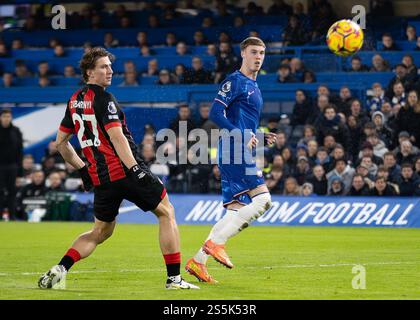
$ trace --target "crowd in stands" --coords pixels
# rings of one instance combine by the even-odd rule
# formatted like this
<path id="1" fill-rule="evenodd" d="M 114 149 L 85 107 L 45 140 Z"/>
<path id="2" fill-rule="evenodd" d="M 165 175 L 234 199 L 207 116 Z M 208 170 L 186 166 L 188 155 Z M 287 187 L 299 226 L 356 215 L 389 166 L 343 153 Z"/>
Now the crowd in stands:
<path id="1" fill-rule="evenodd" d="M 371 67 L 357 55 L 352 57 L 349 72 L 392 72 L 396 74 L 384 88 L 380 83 L 373 83 L 367 100 L 356 96 L 344 85 L 336 94 L 326 85 L 319 85 L 316 96 L 312 96 L 304 90 L 297 90 L 295 103 L 291 114 L 261 120 L 261 130 L 277 133 L 277 143 L 264 147 L 264 157 L 260 162 L 266 182 L 272 194 L 284 195 L 377 196 L 420 196 L 420 82 L 419 71 L 410 54 L 405 54 L 400 63 L 394 66 L 385 60 L 379 50 L 372 58 Z M 297 3 L 292 7 L 278 0 L 266 11 L 251 1 L 242 13 L 224 1 L 216 1 L 212 15 L 204 15 L 201 26 L 187 42 L 177 40 L 174 33 L 168 33 L 165 40 L 160 46 L 174 47 L 178 56 L 189 54 L 191 46 L 207 46 L 206 55 L 215 56 L 215 69 L 206 69 L 200 56 L 192 57 L 191 68 L 179 63 L 173 70 L 159 68 L 158 59 L 150 59 L 146 70 L 139 70 L 132 60 L 125 60 L 124 71 L 117 86 L 139 86 L 141 77 L 156 76 L 158 85 L 220 83 L 226 76 L 240 66 L 241 60 L 234 52 L 229 33 L 221 33 L 217 43 L 209 43 L 201 30 L 214 24 L 213 17 L 234 15 L 234 26 L 242 26 L 249 16 L 286 14 L 289 18 L 282 38 L 283 46 L 307 44 L 323 36 L 336 17 L 328 1 L 314 0 L 308 14 L 303 13 L 303 4 Z M 179 155 L 171 162 L 161 164 L 156 154 L 159 147 L 153 125 L 147 125 L 143 138 L 139 145 L 139 152 L 152 170 L 164 180 L 169 192 L 221 193 L 221 176 L 216 164 L 194 164 L 195 154 L 187 148 L 187 164 L 179 163 L 185 145 L 190 146 L 183 137 L 177 137 L 176 145 L 165 145 L 166 153 Z M 81 181 L 74 169 L 64 162 L 51 140 L 42 163 L 36 164 L 29 153 L 23 157 L 22 173 L 16 198 L 17 216 L 25 220 L 23 198 L 45 195 L 48 191 L 82 191 Z M 217 127 L 209 118 L 210 103 L 203 104 L 195 111 L 187 105 L 180 105 L 177 118 L 173 119 L 169 128 L 178 133 L 179 121 L 186 121 L 188 133 L 198 127 L 209 132 Z M 305 62 L 296 57 L 279 60 L 278 83 L 316 83 L 316 74 L 305 67 Z M 3 72 L 3 87 L 14 86 L 14 79 L 37 76 L 41 87 L 53 85 L 48 61 L 40 61 L 36 73 L 30 71 L 24 60 L 16 59 L 14 73 Z M 99 29 L 106 27 L 101 21 L 102 6 L 90 5 L 69 19 L 70 25 Z M 147 27 L 156 28 L 181 15 L 169 2 L 159 9 L 154 2 L 147 2 L 145 9 L 150 11 Z M 134 25 L 130 12 L 120 4 L 113 14 L 121 29 Z M 153 56 L 155 47 L 148 46 L 148 32 L 142 31 L 136 35 L 140 56 Z M 43 27 L 43 17 L 40 13 L 26 19 L 23 30 L 34 31 Z M 25 44 L 16 38 L 9 47 L 0 40 L 0 57 L 10 57 L 10 51 L 24 48 Z M 400 50 L 389 33 L 382 35 L 383 52 Z M 57 58 L 66 56 L 67 48 L 52 38 L 49 44 Z M 417 42 L 415 50 L 420 50 L 420 39 L 414 27 L 408 26 L 406 30 L 407 41 Z M 390 1 L 375 1 L 380 4 L 372 9 L 371 14 L 380 16 L 383 11 L 389 13 Z M 103 46 L 107 48 L 119 47 L 119 41 L 110 33 L 105 33 Z M 74 65 L 66 65 L 61 76 L 70 78 L 79 76 Z M 210 163 L 216 156 L 216 150 L 210 149 L 207 156 Z M 197 10 L 190 1 L 185 1 L 186 9 Z M 92 44 L 86 43 L 83 49 L 90 50 Z"/>

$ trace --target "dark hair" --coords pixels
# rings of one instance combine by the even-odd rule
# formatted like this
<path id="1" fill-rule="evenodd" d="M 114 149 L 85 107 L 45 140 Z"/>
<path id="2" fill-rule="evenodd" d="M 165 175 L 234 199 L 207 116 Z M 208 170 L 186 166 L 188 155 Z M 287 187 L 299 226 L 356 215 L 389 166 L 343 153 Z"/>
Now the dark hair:
<path id="1" fill-rule="evenodd" d="M 12 114 L 12 113 L 11 109 L 7 108 L 3 109 L 0 111 L 0 116 L 4 114 Z"/>
<path id="2" fill-rule="evenodd" d="M 393 160 L 396 160 L 396 156 L 393 152 L 390 151 L 386 152 L 383 156 L 384 160 L 386 156 L 391 156 L 395 159 Z"/>
<path id="3" fill-rule="evenodd" d="M 89 75 L 88 77 L 87 71 L 95 68 L 96 62 L 99 58 L 105 57 L 109 58 L 111 62 L 115 61 L 115 56 L 102 47 L 93 47 L 89 52 L 85 53 L 80 61 L 79 66 L 80 70 L 81 69 L 84 80 L 86 83 L 89 79 Z"/>
<path id="4" fill-rule="evenodd" d="M 401 170 L 404 168 L 409 168 L 413 169 L 412 164 L 408 162 L 404 162 L 401 166 Z"/>

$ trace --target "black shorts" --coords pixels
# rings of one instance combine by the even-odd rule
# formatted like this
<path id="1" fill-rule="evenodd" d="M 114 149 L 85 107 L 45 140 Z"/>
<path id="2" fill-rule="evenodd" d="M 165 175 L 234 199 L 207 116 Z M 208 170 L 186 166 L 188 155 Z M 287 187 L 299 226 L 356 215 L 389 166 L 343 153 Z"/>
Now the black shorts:
<path id="1" fill-rule="evenodd" d="M 118 214 L 119 208 L 123 200 L 125 199 L 132 202 L 144 211 L 154 210 L 165 196 L 166 194 L 166 189 L 159 179 L 149 171 L 144 170 L 147 174 L 138 182 L 128 177 L 100 186 L 94 187 L 94 213 L 96 218 L 101 221 L 108 222 L 113 222 Z"/>

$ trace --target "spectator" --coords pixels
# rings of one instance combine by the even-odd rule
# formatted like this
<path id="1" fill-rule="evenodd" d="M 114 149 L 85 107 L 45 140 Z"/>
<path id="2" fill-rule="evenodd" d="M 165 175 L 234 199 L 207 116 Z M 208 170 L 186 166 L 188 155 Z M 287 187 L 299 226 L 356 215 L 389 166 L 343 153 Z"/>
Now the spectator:
<path id="1" fill-rule="evenodd" d="M 386 72 L 390 71 L 390 68 L 388 62 L 385 60 L 384 60 L 380 54 L 375 54 L 372 58 L 372 66 L 370 70 L 372 72 Z"/>
<path id="2" fill-rule="evenodd" d="M 302 185 L 306 179 L 307 179 L 310 174 L 311 170 L 309 165 L 309 161 L 307 157 L 302 155 L 303 156 L 298 156 L 298 159 L 295 170 L 293 175 L 297 181 L 299 185 Z"/>
<path id="3" fill-rule="evenodd" d="M 139 31 L 137 35 L 137 42 L 139 47 L 146 46 L 148 46 L 148 43 L 147 32 L 143 31 Z"/>
<path id="4" fill-rule="evenodd" d="M 301 196 L 314 196 L 313 188 L 314 188 L 312 184 L 307 182 L 303 184 L 301 188 Z"/>
<path id="5" fill-rule="evenodd" d="M 370 195 L 375 196 L 393 196 L 397 195 L 397 194 L 394 189 L 389 185 L 387 183 L 385 178 L 383 177 L 378 177 L 377 179 L 376 177 L 374 188 L 371 190 Z"/>
<path id="6" fill-rule="evenodd" d="M 415 168 L 415 176 L 416 174 L 419 178 L 420 176 L 420 156 L 417 156 L 416 158 L 414 168 L 415 166 L 414 170 Z"/>
<path id="7" fill-rule="evenodd" d="M 394 10 L 392 1 L 386 0 L 380 0 L 376 1 L 372 1 L 371 4 L 371 16 L 374 17 L 380 17 L 387 16 L 389 17 L 394 16 Z"/>
<path id="8" fill-rule="evenodd" d="M 407 162 L 412 164 L 418 154 L 417 153 L 413 148 L 413 146 L 411 142 L 407 140 L 401 143 L 401 147 L 399 153 L 398 151 L 396 155 L 397 163 L 400 165 Z"/>
<path id="9" fill-rule="evenodd" d="M 220 193 L 221 189 L 221 176 L 220 171 L 218 165 L 213 165 L 212 168 L 212 174 L 210 174 L 209 183 L 209 187 L 208 189 L 209 193 Z"/>
<path id="10" fill-rule="evenodd" d="M 266 179 L 266 183 L 268 188 L 272 194 L 283 194 L 284 191 L 285 179 L 284 171 L 282 167 L 273 165 L 271 172 L 267 175 Z"/>
<path id="11" fill-rule="evenodd" d="M 379 136 L 380 140 L 384 142 L 386 147 L 390 147 L 392 145 L 393 139 L 393 134 L 391 129 L 386 125 L 385 120 L 385 116 L 379 111 L 377 111 L 372 114 L 372 122 L 375 124 L 376 128 L 376 132 Z"/>
<path id="12" fill-rule="evenodd" d="M 42 77 L 43 76 L 48 77 L 53 75 L 53 73 L 50 69 L 49 67 L 49 63 L 46 61 L 42 61 L 38 63 L 38 71 L 37 75 L 38 77 Z"/>
<path id="13" fill-rule="evenodd" d="M 25 46 L 24 45 L 22 40 L 20 39 L 13 39 L 12 42 L 11 49 L 14 50 L 19 50 L 24 49 Z"/>
<path id="14" fill-rule="evenodd" d="M 287 146 L 287 140 L 286 133 L 283 131 L 278 131 L 277 134 L 277 139 L 273 146 L 266 149 L 266 155 L 269 161 L 272 162 L 274 158 L 275 155 L 280 155 L 285 147 Z"/>
<path id="15" fill-rule="evenodd" d="M 417 80 L 418 79 L 417 72 L 417 67 L 414 63 L 414 59 L 413 58 L 410 54 L 405 54 L 407 55 L 404 55 L 402 60 L 402 64 L 406 66 L 407 72 L 406 79 L 410 84 L 414 84 Z"/>
<path id="16" fill-rule="evenodd" d="M 52 171 L 48 176 L 47 184 L 48 188 L 48 192 L 51 191 L 56 192 L 60 192 L 65 191 L 62 181 L 62 178 L 59 172 L 57 171 Z"/>
<path id="17" fill-rule="evenodd" d="M 308 141 L 307 145 L 308 147 L 308 158 L 310 166 L 312 167 L 315 165 L 316 161 L 316 156 L 318 149 L 318 144 L 315 138 L 313 139 Z"/>
<path id="18" fill-rule="evenodd" d="M 118 47 L 119 43 L 118 39 L 116 39 L 114 38 L 112 33 L 110 32 L 106 32 L 104 36 L 104 41 L 103 46 L 108 49 Z"/>
<path id="19" fill-rule="evenodd" d="M 407 77 L 407 68 L 404 64 L 400 63 L 402 64 L 397 64 L 395 68 L 395 75 L 390 81 L 387 88 L 386 92 L 386 96 L 390 99 L 392 99 L 395 91 L 394 86 L 397 83 L 401 83 L 403 87 L 403 89 L 409 89 L 413 85 L 412 84 Z"/>
<path id="20" fill-rule="evenodd" d="M 185 79 L 186 69 L 184 65 L 182 64 L 178 64 L 175 66 L 175 70 L 174 81 L 177 83 L 185 83 Z"/>
<path id="21" fill-rule="evenodd" d="M 296 79 L 300 82 L 302 81 L 303 73 L 306 71 L 303 63 L 302 60 L 296 57 L 293 57 L 290 61 L 289 65 L 291 74 Z"/>
<path id="22" fill-rule="evenodd" d="M 213 26 L 213 19 L 211 17 L 207 16 L 208 17 L 204 17 L 202 21 L 201 27 L 204 28 L 209 28 Z"/>
<path id="23" fill-rule="evenodd" d="M 101 17 L 99 14 L 93 14 L 91 20 L 90 28 L 94 30 L 97 30 L 103 28 L 103 25 Z"/>
<path id="24" fill-rule="evenodd" d="M 127 29 L 125 28 L 130 28 L 132 27 L 132 23 L 131 19 L 127 16 L 123 16 L 120 20 L 120 28 Z"/>
<path id="25" fill-rule="evenodd" d="M 66 53 L 63 46 L 62 45 L 58 45 L 54 47 L 54 57 L 66 57 L 67 54 Z"/>
<path id="26" fill-rule="evenodd" d="M 181 123 L 179 122 L 183 122 L 187 127 L 187 131 L 188 133 L 192 130 L 196 128 L 196 124 L 194 122 L 191 118 L 191 111 L 188 105 L 186 104 L 180 104 L 178 112 L 178 116 L 171 123 L 169 127 L 177 135 L 179 134 L 179 130 Z"/>
<path id="27" fill-rule="evenodd" d="M 312 176 L 310 176 L 307 180 L 307 182 L 311 183 L 313 186 L 313 192 L 318 195 L 326 195 L 328 191 L 328 182 L 326 177 L 324 168 L 322 165 L 318 164 L 313 167 L 312 172 Z"/>
<path id="28" fill-rule="evenodd" d="M 257 5 L 255 2 L 251 1 L 252 2 L 248 2 L 248 4 L 245 10 L 244 15 L 251 16 L 259 16 L 264 14 L 263 9 L 262 7 Z"/>
<path id="29" fill-rule="evenodd" d="M 349 130 L 350 137 L 352 137 L 348 151 L 348 152 L 351 156 L 352 161 L 353 161 L 358 158 L 357 157 L 360 147 L 361 141 L 360 137 L 362 136 L 362 126 L 361 124 L 354 116 L 350 115 L 347 119 L 347 126 Z"/>
<path id="30" fill-rule="evenodd" d="M 391 34 L 389 33 L 385 33 L 382 37 L 382 42 L 383 46 L 382 51 L 398 51 L 400 50 L 396 44 L 395 44 Z"/>
<path id="31" fill-rule="evenodd" d="M 18 58 L 15 62 L 15 71 L 14 73 L 16 77 L 21 78 L 32 77 L 32 74 L 28 69 L 24 61 L 19 59 Z"/>
<path id="32" fill-rule="evenodd" d="M 300 22 L 298 16 L 294 15 L 290 15 L 288 24 L 286 27 L 282 36 L 283 40 L 283 45 L 286 46 L 297 46 L 305 44 L 308 40 L 307 38 L 307 34 L 303 27 L 302 27 Z"/>
<path id="33" fill-rule="evenodd" d="M 184 80 L 185 83 L 190 84 L 207 84 L 212 82 L 212 77 L 210 72 L 204 69 L 202 61 L 200 57 L 196 56 L 192 58 L 192 68 L 188 70 L 187 71 Z"/>
<path id="34" fill-rule="evenodd" d="M 76 75 L 74 67 L 71 65 L 66 65 L 64 69 L 64 76 L 65 78 L 69 78 L 76 77 Z"/>
<path id="35" fill-rule="evenodd" d="M 124 73 L 124 81 L 117 86 L 122 87 L 130 87 L 139 86 L 139 84 L 137 80 L 137 73 L 134 71 L 128 71 Z"/>
<path id="36" fill-rule="evenodd" d="M 393 84 L 393 94 L 391 98 L 391 104 L 393 108 L 395 107 L 399 108 L 407 106 L 406 105 L 406 95 L 404 87 L 402 82 L 400 81 L 398 81 Z"/>
<path id="37" fill-rule="evenodd" d="M 168 47 L 175 47 L 177 43 L 177 38 L 175 34 L 176 33 L 170 32 L 169 31 L 166 35 L 165 41 L 165 45 Z"/>
<path id="38" fill-rule="evenodd" d="M 39 79 L 38 83 L 40 87 L 44 88 L 50 86 L 51 84 L 51 83 L 48 77 L 46 76 L 40 76 Z"/>
<path id="39" fill-rule="evenodd" d="M 4 203 L 7 206 L 10 219 L 14 220 L 16 212 L 15 209 L 16 184 L 18 177 L 22 177 L 23 142 L 21 130 L 12 124 L 12 113 L 10 109 L 3 109 L 0 113 L 0 147 L 2 151 L 0 154 L 0 214 L 5 214 L 5 210 Z M 4 194 L 4 189 L 7 193 L 7 195 Z"/>
<path id="40" fill-rule="evenodd" d="M 172 76 L 168 70 L 166 69 L 162 69 L 159 73 L 159 77 L 157 83 L 157 84 L 161 85 L 165 85 L 174 84 L 175 82 Z"/>
<path id="41" fill-rule="evenodd" d="M 420 103 L 417 91 L 413 90 L 408 93 L 408 103 L 406 107 L 401 108 L 397 117 L 397 122 L 398 126 L 397 129 L 399 132 L 404 131 L 408 132 L 410 141 L 416 146 L 420 148 Z"/>
<path id="42" fill-rule="evenodd" d="M 377 174 L 378 166 L 374 163 L 373 162 L 371 157 L 367 156 L 363 156 L 361 160 L 360 165 L 363 166 L 368 169 L 368 175 L 371 177 L 375 177 Z"/>
<path id="43" fill-rule="evenodd" d="M 234 27 L 237 28 L 243 27 L 245 24 L 244 18 L 241 16 L 235 16 L 233 24 Z"/>
<path id="44" fill-rule="evenodd" d="M 83 45 L 84 54 L 88 53 L 92 48 L 92 44 L 89 42 L 85 42 Z"/>
<path id="45" fill-rule="evenodd" d="M 343 185 L 345 194 L 350 189 L 352 181 L 353 175 L 355 174 L 355 170 L 347 164 L 346 160 L 343 158 L 336 160 L 334 169 L 332 171 L 328 172 L 326 176 L 328 180 L 329 188 L 330 189 L 332 183 L 332 179 L 334 176 L 338 176 L 341 180 L 344 186 Z"/>
<path id="46" fill-rule="evenodd" d="M 406 29 L 406 33 L 407 41 L 415 41 L 417 40 L 416 29 L 414 26 L 408 25 Z"/>
<path id="47" fill-rule="evenodd" d="M 383 162 L 382 157 L 379 157 L 374 154 L 373 150 L 374 150 L 373 146 L 370 142 L 366 141 L 362 144 L 361 149 L 361 150 L 358 157 L 360 160 L 360 161 L 357 161 L 357 164 L 359 164 L 361 160 L 361 158 L 366 156 L 371 158 L 374 164 L 375 163 L 377 165 L 381 165 Z"/>
<path id="48" fill-rule="evenodd" d="M 203 46 L 208 44 L 208 42 L 204 34 L 201 30 L 196 30 L 193 36 L 193 45 L 196 46 Z"/>
<path id="49" fill-rule="evenodd" d="M 353 72 L 365 72 L 369 71 L 369 69 L 366 65 L 362 64 L 362 61 L 360 57 L 358 56 L 353 56 L 351 60 L 351 69 L 348 71 Z"/>
<path id="50" fill-rule="evenodd" d="M 352 94 L 348 86 L 343 86 L 340 88 L 339 99 L 336 104 L 337 106 L 337 111 L 338 113 L 342 113 L 346 115 L 350 115 L 350 103 L 352 102 L 353 98 L 352 99 Z"/>
<path id="51" fill-rule="evenodd" d="M 6 58 L 10 56 L 8 55 L 10 55 L 6 46 L 4 43 L 0 43 L 0 58 Z"/>
<path id="52" fill-rule="evenodd" d="M 282 64 L 278 70 L 278 76 L 277 81 L 280 83 L 294 83 L 298 81 L 291 75 L 291 71 L 289 66 L 290 65 Z"/>
<path id="53" fill-rule="evenodd" d="M 348 129 L 341 123 L 340 118 L 336 113 L 335 107 L 329 104 L 323 111 L 323 115 L 321 119 L 316 128 L 318 135 L 318 143 L 322 143 L 327 135 L 332 135 L 335 139 L 335 141 L 342 144 L 346 150 L 350 145 L 350 138 Z"/>
<path id="54" fill-rule="evenodd" d="M 131 60 L 128 60 L 124 62 L 124 73 L 130 72 L 134 72 L 137 73 L 137 71 L 135 63 Z"/>
<path id="55" fill-rule="evenodd" d="M 151 165 L 156 162 L 156 156 L 154 148 L 154 146 L 150 144 L 144 144 L 141 151 L 141 155 L 146 165 L 150 168 Z"/>
<path id="56" fill-rule="evenodd" d="M 304 125 L 309 122 L 317 117 L 317 111 L 314 105 L 307 98 L 306 93 L 302 90 L 298 89 L 295 94 L 295 103 L 292 112 L 290 126 Z"/>
<path id="57" fill-rule="evenodd" d="M 338 176 L 333 176 L 331 179 L 331 183 L 329 189 L 328 195 L 331 196 L 341 196 L 346 194 L 344 183 L 343 183 L 341 178 Z"/>
<path id="58" fill-rule="evenodd" d="M 28 184 L 20 189 L 16 195 L 16 205 L 17 219 L 27 221 L 28 217 L 23 201 L 28 198 L 44 197 L 48 190 L 45 184 L 45 176 L 43 170 L 36 170 L 30 174 L 31 179 L 31 183 Z"/>
<path id="59" fill-rule="evenodd" d="M 412 165 L 411 163 L 403 163 L 401 166 L 401 174 L 397 182 L 398 182 L 399 190 L 399 195 L 402 196 L 406 196 L 408 197 L 418 195 L 420 194 L 420 181 L 418 176 L 415 176 Z"/>
<path id="60" fill-rule="evenodd" d="M 292 7 L 284 2 L 284 0 L 272 0 L 273 4 L 268 8 L 267 14 L 270 15 L 285 15 L 290 16 L 293 12 L 293 11 Z"/>
<path id="61" fill-rule="evenodd" d="M 142 76 L 157 76 L 159 73 L 158 61 L 156 59 L 152 59 L 153 60 L 149 60 L 148 64 L 148 68 L 147 71 L 142 73 Z"/>
<path id="62" fill-rule="evenodd" d="M 11 73 L 5 72 L 3 75 L 2 79 L 3 81 L 2 85 L 4 88 L 8 88 L 13 86 L 15 85 L 14 83 L 13 74 Z"/>
<path id="63" fill-rule="evenodd" d="M 384 162 L 384 168 L 387 170 L 388 174 L 388 181 L 396 183 L 398 180 L 399 176 L 401 172 L 401 168 L 398 163 L 397 165 L 397 160 L 396 155 L 392 152 L 388 152 L 383 155 Z"/>
<path id="64" fill-rule="evenodd" d="M 25 178 L 29 177 L 36 168 L 33 156 L 31 155 L 33 154 L 27 154 L 23 156 L 22 165 L 22 172 L 23 178 Z"/>
<path id="65" fill-rule="evenodd" d="M 315 163 L 318 165 L 321 165 L 324 169 L 325 172 L 330 171 L 331 159 L 329 155 L 328 150 L 324 147 L 319 147 L 317 152 L 316 159 Z"/>
<path id="66" fill-rule="evenodd" d="M 373 146 L 373 151 L 374 155 L 380 158 L 383 158 L 384 154 L 388 152 L 388 150 L 385 145 L 385 143 L 381 140 L 380 139 L 378 134 L 377 133 L 373 133 L 375 134 L 372 134 L 367 137 L 367 141 Z"/>
<path id="67" fill-rule="evenodd" d="M 158 16 L 154 14 L 150 14 L 148 18 L 148 24 L 149 28 L 155 29 L 160 27 L 160 22 Z"/>
<path id="68" fill-rule="evenodd" d="M 288 177 L 285 181 L 284 186 L 284 190 L 283 195 L 290 196 L 298 196 L 300 193 L 299 186 L 295 178 L 291 177 Z"/>
<path id="69" fill-rule="evenodd" d="M 360 174 L 367 185 L 368 185 L 369 189 L 373 188 L 374 184 L 374 182 L 373 182 L 375 177 L 370 176 L 368 170 L 365 166 L 360 164 L 360 165 L 357 166 L 356 170 L 356 174 Z M 378 171 L 379 173 L 379 168 Z"/>
<path id="70" fill-rule="evenodd" d="M 151 50 L 149 46 L 145 45 L 142 45 L 140 48 L 140 55 L 144 57 L 148 57 L 154 55 L 154 51 Z"/>
<path id="71" fill-rule="evenodd" d="M 336 145 L 336 141 L 334 135 L 330 134 L 329 134 L 324 137 L 323 145 L 328 151 L 328 153 L 331 153 L 335 147 Z"/>
<path id="72" fill-rule="evenodd" d="M 306 70 L 305 72 L 304 70 L 303 77 L 303 82 L 306 83 L 315 83 L 316 81 L 316 77 L 314 73 L 315 72 L 309 71 L 311 70 Z"/>
<path id="73" fill-rule="evenodd" d="M 231 43 L 232 41 L 232 40 L 229 34 L 225 31 L 221 31 L 219 34 L 218 40 L 220 42 L 218 43 L 225 42 Z"/>
<path id="74" fill-rule="evenodd" d="M 367 107 L 368 111 L 372 114 L 373 112 L 381 110 L 382 105 L 385 101 L 385 93 L 380 83 L 374 83 L 372 86 L 372 91 L 373 95 L 367 102 Z"/>
<path id="75" fill-rule="evenodd" d="M 233 72 L 240 67 L 239 59 L 233 52 L 231 44 L 228 42 L 221 42 L 219 45 L 219 49 L 216 55 L 215 76 L 215 83 L 219 83 L 223 81 L 227 75 Z"/>
<path id="76" fill-rule="evenodd" d="M 369 196 L 370 194 L 370 189 L 368 185 L 361 174 L 354 174 L 352 182 L 352 186 L 347 194 L 347 195 L 352 196 Z"/>
<path id="77" fill-rule="evenodd" d="M 212 43 L 210 44 L 208 44 L 207 47 L 206 54 L 210 56 L 216 56 L 218 51 L 216 45 Z"/>
<path id="78" fill-rule="evenodd" d="M 309 146 L 309 142 L 314 141 L 316 142 L 316 133 L 315 128 L 311 125 L 305 125 L 303 128 L 303 137 L 298 141 L 298 145 L 300 144 L 304 144 Z M 317 146 L 319 145 L 317 144 L 316 144 Z"/>

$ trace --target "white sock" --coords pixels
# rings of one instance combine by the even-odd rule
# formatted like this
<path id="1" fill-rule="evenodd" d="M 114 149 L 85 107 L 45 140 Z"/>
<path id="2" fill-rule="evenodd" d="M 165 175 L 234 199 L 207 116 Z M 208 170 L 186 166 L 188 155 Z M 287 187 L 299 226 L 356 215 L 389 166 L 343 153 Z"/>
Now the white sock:
<path id="1" fill-rule="evenodd" d="M 258 195 L 253 198 L 251 203 L 239 209 L 236 213 L 230 220 L 221 230 L 216 233 L 212 239 L 215 243 L 220 244 L 225 244 L 227 240 L 237 234 L 244 229 L 249 226 L 249 224 L 263 214 L 271 207 L 271 197 L 269 193 L 263 193 Z"/>
<path id="2" fill-rule="evenodd" d="M 209 235 L 206 240 L 211 239 L 213 240 L 214 237 L 217 237 L 217 235 L 220 231 L 222 229 L 227 225 L 229 225 L 232 219 L 236 216 L 237 212 L 234 210 L 227 209 L 227 210 L 224 216 L 219 220 L 217 222 L 213 227 L 211 230 Z M 200 263 L 205 264 L 206 264 L 209 256 L 200 248 L 194 257 L 195 260 Z"/>

